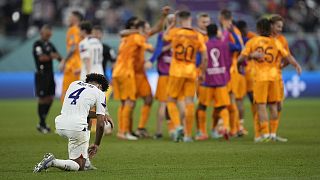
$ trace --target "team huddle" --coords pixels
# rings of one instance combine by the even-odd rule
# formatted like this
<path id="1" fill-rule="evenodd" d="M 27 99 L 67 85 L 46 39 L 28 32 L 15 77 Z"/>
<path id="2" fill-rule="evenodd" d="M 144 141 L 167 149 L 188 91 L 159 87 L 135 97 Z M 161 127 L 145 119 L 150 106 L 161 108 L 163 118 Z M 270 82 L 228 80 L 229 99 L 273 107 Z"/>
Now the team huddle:
<path id="1" fill-rule="evenodd" d="M 212 24 L 208 14 L 202 13 L 197 16 L 197 28 L 192 27 L 191 12 L 181 11 L 174 14 L 168 14 L 164 11 L 165 20 L 160 19 L 157 25 L 163 23 L 162 31 L 155 26 L 151 30 L 149 24 L 136 18 L 129 19 L 126 25 L 127 29 L 121 32 L 122 37 L 117 60 L 112 74 L 115 99 L 121 100 L 121 105 L 118 110 L 118 137 L 122 139 L 135 140 L 139 137 L 149 136 L 145 127 L 148 118 L 152 101 L 150 85 L 147 80 L 145 69 L 151 66 L 153 62 L 157 61 L 157 68 L 159 76 L 155 97 L 160 103 L 157 116 L 157 131 L 154 138 L 162 138 L 161 127 L 163 120 L 167 120 L 169 132 L 174 141 L 193 142 L 192 131 L 195 122 L 197 131 L 194 140 L 208 140 L 206 113 L 207 106 L 214 106 L 212 117 L 211 138 L 217 138 L 224 137 L 227 141 L 230 137 L 246 135 L 248 131 L 243 127 L 244 115 L 243 99 L 247 94 L 252 104 L 252 111 L 254 115 L 255 131 L 255 142 L 259 142 L 272 140 L 277 141 L 288 141 L 276 135 L 283 96 L 283 86 L 281 69 L 291 63 L 300 75 L 301 67 L 290 54 L 287 41 L 281 33 L 284 20 L 278 15 L 273 15 L 259 19 L 257 23 L 257 34 L 248 32 L 245 21 L 233 22 L 232 13 L 228 10 L 222 10 L 219 15 L 220 29 L 216 24 Z M 145 101 L 140 114 L 138 129 L 135 133 L 132 129 L 132 113 L 137 98 L 141 98 Z M 147 43 L 147 38 L 153 35 L 156 31 L 160 31 L 157 38 L 158 42 L 155 48 Z M 144 51 L 154 51 L 153 55 L 149 61 L 144 60 Z M 198 105 L 195 109 L 194 100 L 195 94 L 198 99 Z M 270 110 L 270 118 L 268 118 L 267 106 Z"/>
<path id="2" fill-rule="evenodd" d="M 156 62 L 159 75 L 155 97 L 159 102 L 157 114 L 156 132 L 153 138 L 158 139 L 163 137 L 162 126 L 163 122 L 167 122 L 169 134 L 174 142 L 190 142 L 207 140 L 210 136 L 215 139 L 222 138 L 228 140 L 232 137 L 244 136 L 248 133 L 244 126 L 244 109 L 243 100 L 247 95 L 250 100 L 254 123 L 254 142 L 260 142 L 277 141 L 284 142 L 288 140 L 277 135 L 284 90 L 281 70 L 289 64 L 293 65 L 299 75 L 301 71 L 301 67 L 290 53 L 286 39 L 281 33 L 284 19 L 278 15 L 270 15 L 259 19 L 256 25 L 257 33 L 250 32 L 244 21 L 234 22 L 231 11 L 224 9 L 219 12 L 219 25 L 212 23 L 209 15 L 205 13 L 197 14 L 197 27 L 193 27 L 191 13 L 187 11 L 180 11 L 169 15 L 170 7 L 164 7 L 160 18 L 155 26 L 151 27 L 147 22 L 135 17 L 129 18 L 125 25 L 125 29 L 120 32 L 121 40 L 118 50 L 118 54 L 113 68 L 111 83 L 113 90 L 114 99 L 122 101 L 117 113 L 118 126 L 117 138 L 128 140 L 136 140 L 150 136 L 146 128 L 150 114 L 153 98 L 150 85 L 147 78 L 146 71 Z M 52 166 L 67 170 L 77 170 L 94 169 L 89 160 L 97 152 L 102 136 L 105 122 L 113 125 L 106 108 L 106 98 L 103 92 L 109 88 L 108 83 L 104 75 L 103 63 L 104 49 L 99 39 L 91 33 L 92 29 L 90 22 L 81 22 L 78 14 L 74 13 L 75 22 L 69 30 L 67 35 L 68 55 L 66 59 L 61 59 L 61 68 L 64 72 L 62 100 L 63 104 L 61 114 L 56 119 L 56 128 L 58 134 L 69 139 L 69 160 L 60 160 L 49 154 L 35 167 L 34 172 L 39 172 Z M 133 131 L 133 111 L 138 97 L 143 100 L 137 131 Z M 96 139 L 94 144 L 89 147 L 90 131 L 92 112 L 95 112 L 96 124 Z M 207 127 L 206 109 L 211 106 L 215 107 L 211 117 L 212 125 Z M 157 34 L 157 43 L 155 47 L 148 43 L 148 38 Z M 152 53 L 152 57 L 148 60 L 144 59 L 146 51 Z M 81 34 L 82 40 L 74 34 Z M 196 124 L 196 134 L 192 133 Z M 193 102 L 197 97 L 197 105 Z M 268 107 L 271 112 L 268 116 Z"/>

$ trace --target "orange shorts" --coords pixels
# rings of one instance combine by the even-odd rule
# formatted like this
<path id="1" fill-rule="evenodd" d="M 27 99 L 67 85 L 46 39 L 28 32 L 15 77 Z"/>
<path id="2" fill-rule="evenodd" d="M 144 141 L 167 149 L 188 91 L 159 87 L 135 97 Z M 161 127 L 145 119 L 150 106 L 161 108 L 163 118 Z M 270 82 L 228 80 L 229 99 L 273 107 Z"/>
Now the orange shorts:
<path id="1" fill-rule="evenodd" d="M 252 92 L 253 90 L 254 77 L 249 76 L 251 75 L 247 75 L 245 76 L 246 80 L 246 88 L 247 92 Z"/>
<path id="2" fill-rule="evenodd" d="M 280 86 L 280 84 L 278 80 L 276 81 L 255 81 L 254 84 L 253 91 L 253 95 L 255 103 L 268 103 L 277 102 L 281 101 Z"/>
<path id="3" fill-rule="evenodd" d="M 231 73 L 230 75 L 230 79 L 227 85 L 228 92 L 231 92 L 235 94 L 237 91 L 239 82 L 238 84 L 238 77 L 237 73 Z"/>
<path id="4" fill-rule="evenodd" d="M 195 92 L 196 88 L 196 80 L 192 78 L 187 78 L 170 76 L 169 77 L 167 88 L 167 92 L 169 97 L 175 98 L 188 97 L 194 97 Z"/>
<path id="5" fill-rule="evenodd" d="M 236 99 L 241 99 L 245 97 L 247 92 L 246 84 L 246 80 L 244 75 L 238 74 L 237 75 L 237 80 L 238 80 L 235 92 L 235 95 Z"/>
<path id="6" fill-rule="evenodd" d="M 128 99 L 132 100 L 136 100 L 136 86 L 135 79 L 136 78 L 128 76 L 130 77 L 114 77 L 112 81 L 113 90 L 114 94 L 114 99 L 119 100 L 124 100 Z"/>
<path id="7" fill-rule="evenodd" d="M 201 86 L 201 91 L 199 94 L 199 100 L 200 104 L 207 106 L 211 106 L 213 102 L 214 106 L 215 107 L 219 107 L 226 106 L 230 105 L 230 99 L 228 91 L 227 86 L 217 87 L 209 87 Z"/>
<path id="8" fill-rule="evenodd" d="M 168 97 L 167 92 L 167 86 L 169 77 L 167 76 L 162 75 L 162 76 L 160 75 L 158 79 L 157 88 L 155 96 L 155 98 L 159 101 L 164 102 L 162 101 L 167 101 Z"/>
<path id="9" fill-rule="evenodd" d="M 135 74 L 136 91 L 136 98 L 141 97 L 151 96 L 152 95 L 151 88 L 150 84 L 149 83 L 146 75 L 144 74 Z"/>

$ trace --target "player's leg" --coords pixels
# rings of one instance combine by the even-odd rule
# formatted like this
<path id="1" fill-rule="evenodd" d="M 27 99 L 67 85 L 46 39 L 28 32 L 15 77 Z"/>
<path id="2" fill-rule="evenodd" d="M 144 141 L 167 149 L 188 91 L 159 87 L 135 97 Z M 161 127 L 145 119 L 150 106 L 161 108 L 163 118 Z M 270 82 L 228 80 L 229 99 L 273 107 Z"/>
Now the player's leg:
<path id="1" fill-rule="evenodd" d="M 287 142 L 287 138 L 283 138 L 277 135 L 277 131 L 279 126 L 280 113 L 282 105 L 283 95 L 283 84 L 282 79 L 281 81 L 277 81 L 272 83 L 269 90 L 270 92 L 270 96 L 269 100 L 272 102 L 274 102 L 274 106 L 270 106 L 270 136 L 273 141 L 286 142 Z"/>
<path id="2" fill-rule="evenodd" d="M 254 87 L 254 92 L 253 90 L 254 96 L 254 101 L 256 102 L 257 112 L 258 120 L 259 118 L 261 137 L 263 138 L 260 140 L 264 141 L 268 140 L 269 136 L 269 125 L 268 118 L 267 107 L 268 91 L 269 83 L 268 81 L 264 81 L 262 82 L 255 82 Z"/>
<path id="3" fill-rule="evenodd" d="M 155 97 L 159 102 L 159 104 L 157 112 L 157 119 L 156 128 L 156 132 L 154 136 L 154 139 L 158 139 L 163 137 L 162 134 L 162 124 L 163 122 L 166 118 L 166 100 L 168 99 L 167 94 L 167 89 L 168 76 L 160 75 L 158 79 L 156 93 L 155 92 Z"/>
<path id="4" fill-rule="evenodd" d="M 136 133 L 139 137 L 149 137 L 149 135 L 145 127 L 148 121 L 150 113 L 153 100 L 152 94 L 151 91 L 151 87 L 147 79 L 147 78 L 145 74 L 142 79 L 141 89 L 141 93 L 140 94 L 142 95 L 144 102 L 143 106 L 141 109 L 140 118 L 139 120 L 138 129 Z"/>
<path id="5" fill-rule="evenodd" d="M 196 121 L 197 129 L 196 140 L 204 140 L 208 138 L 207 130 L 206 111 L 206 106 L 210 105 L 210 101 L 208 97 L 206 96 L 208 96 L 207 92 L 209 88 L 203 86 L 199 86 L 198 91 L 198 106 L 196 112 Z M 208 100 L 209 102 L 207 102 Z"/>
<path id="6" fill-rule="evenodd" d="M 183 128 L 181 125 L 181 123 L 179 111 L 177 105 L 177 99 L 180 93 L 183 86 L 184 80 L 183 78 L 180 78 L 169 76 L 167 91 L 168 95 L 167 107 L 168 113 L 172 122 L 174 126 L 175 130 L 173 137 L 173 140 L 177 142 L 180 140 L 181 140 L 183 132 Z"/>
<path id="7" fill-rule="evenodd" d="M 185 115 L 185 131 L 184 138 L 184 142 L 191 142 L 192 140 L 192 129 L 194 122 L 194 117 L 195 109 L 193 99 L 194 101 L 194 96 L 196 88 L 194 79 L 189 78 L 188 80 L 187 78 L 183 86 L 182 92 L 184 93 L 185 97 L 186 106 Z"/>
<path id="8" fill-rule="evenodd" d="M 46 118 L 52 104 L 55 93 L 55 84 L 53 74 L 36 74 L 36 93 L 39 98 L 38 99 L 38 106 L 37 110 L 38 114 L 40 120 L 38 125 L 37 128 L 41 133 L 46 133 L 50 132 L 50 128 L 47 126 L 46 122 Z"/>
<path id="9" fill-rule="evenodd" d="M 63 130 L 57 129 L 57 133 L 61 136 L 69 139 L 68 148 L 69 155 L 69 159 L 67 160 L 60 159 L 56 159 L 53 154 L 49 153 L 48 153 L 44 156 L 43 160 L 36 165 L 33 172 L 40 172 L 47 169 L 51 167 L 55 167 L 66 171 L 75 171 L 84 170 L 85 164 L 85 158 L 88 158 L 88 154 L 87 152 L 89 145 L 89 139 L 90 139 L 87 132 L 81 131 L 75 131 Z"/>
<path id="10" fill-rule="evenodd" d="M 119 85 L 120 95 L 120 100 L 121 98 L 124 102 L 124 105 L 122 111 L 121 109 L 122 114 L 121 115 L 121 119 L 123 126 L 123 131 L 125 135 L 125 139 L 130 140 L 137 140 L 137 138 L 136 137 L 131 135 L 130 124 L 131 119 L 132 121 L 132 114 L 135 103 L 136 95 L 136 88 L 135 79 L 132 77 L 124 77 L 126 78 L 120 77 L 122 78 L 117 79 Z"/>

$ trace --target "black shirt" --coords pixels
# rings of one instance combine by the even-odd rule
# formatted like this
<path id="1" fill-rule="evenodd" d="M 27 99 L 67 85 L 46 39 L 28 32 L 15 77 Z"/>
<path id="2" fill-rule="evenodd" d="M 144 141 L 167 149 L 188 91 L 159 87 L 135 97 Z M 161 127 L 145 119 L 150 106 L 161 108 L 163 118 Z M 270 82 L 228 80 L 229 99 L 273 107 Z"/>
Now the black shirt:
<path id="1" fill-rule="evenodd" d="M 115 52 L 111 47 L 103 43 L 102 46 L 103 44 L 103 60 L 102 64 L 104 72 L 106 72 L 106 66 L 108 61 L 112 62 L 113 64 L 116 60 L 116 57 Z"/>
<path id="2" fill-rule="evenodd" d="M 33 45 L 33 54 L 37 71 L 37 72 L 42 73 L 53 73 L 53 67 L 52 58 L 50 61 L 42 62 L 38 58 L 42 55 L 46 55 L 50 56 L 50 53 L 54 52 L 58 52 L 57 51 L 55 47 L 52 43 L 48 41 L 38 40 Z"/>

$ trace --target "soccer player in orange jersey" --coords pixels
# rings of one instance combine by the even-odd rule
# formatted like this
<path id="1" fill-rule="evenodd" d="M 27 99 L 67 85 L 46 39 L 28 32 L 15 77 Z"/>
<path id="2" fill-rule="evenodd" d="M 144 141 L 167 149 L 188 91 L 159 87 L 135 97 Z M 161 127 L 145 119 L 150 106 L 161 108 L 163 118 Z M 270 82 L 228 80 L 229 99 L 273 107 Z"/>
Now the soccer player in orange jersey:
<path id="1" fill-rule="evenodd" d="M 118 113 L 119 128 L 118 135 L 119 138 L 131 140 L 137 140 L 137 138 L 131 135 L 130 130 L 130 121 L 132 112 L 136 98 L 137 86 L 136 88 L 135 70 L 134 65 L 138 49 L 142 48 L 147 50 L 152 49 L 151 45 L 146 43 L 144 38 L 141 37 L 138 33 L 134 33 L 129 35 L 122 38 L 119 47 L 119 54 L 116 61 L 112 77 L 113 77 L 114 95 L 115 99 L 121 100 L 122 104 L 119 108 Z M 129 26 L 137 26 L 132 22 L 128 22 Z"/>
<path id="2" fill-rule="evenodd" d="M 287 142 L 287 138 L 283 138 L 277 135 L 277 133 L 280 117 L 282 106 L 284 98 L 284 85 L 281 72 L 281 69 L 285 67 L 285 66 L 289 63 L 281 61 L 279 65 L 279 74 L 280 78 L 279 80 L 280 88 L 281 100 L 278 104 L 278 119 L 273 120 L 275 121 L 270 121 L 270 136 L 272 140 L 277 141 L 283 142 Z M 281 34 L 283 27 L 283 22 L 284 22 L 283 18 L 279 15 L 273 15 L 270 17 L 271 25 L 271 31 L 272 31 L 271 35 L 275 38 L 280 41 L 284 48 L 290 53 L 290 51 L 288 43 L 285 37 Z"/>
<path id="3" fill-rule="evenodd" d="M 142 98 L 144 102 L 144 104 L 141 109 L 140 117 L 139 121 L 138 128 L 135 134 L 139 137 L 149 137 L 149 135 L 145 127 L 146 124 L 148 120 L 150 112 L 153 99 L 150 84 L 149 84 L 145 70 L 145 57 L 144 59 L 145 51 L 147 50 L 152 53 L 153 49 L 154 48 L 150 47 L 146 48 L 142 46 L 137 49 L 135 57 L 134 69 L 135 73 L 135 81 L 137 90 L 136 94 L 136 98 Z M 150 33 L 151 29 L 149 23 L 140 20 L 137 24 L 136 28 L 140 31 L 139 32 L 136 36 L 140 38 L 143 43 L 147 41 L 148 34 Z"/>
<path id="4" fill-rule="evenodd" d="M 243 71 L 244 68 L 245 78 L 246 92 L 249 99 L 251 103 L 251 109 L 253 117 L 254 122 L 254 126 L 255 138 L 260 138 L 261 135 L 260 134 L 259 121 L 256 115 L 256 109 L 255 105 L 253 101 L 253 90 L 254 74 L 253 61 L 246 61 L 244 65 L 243 63 L 241 66 Z M 247 24 L 245 21 L 241 20 L 238 20 L 236 24 L 240 31 L 242 35 L 242 39 L 243 39 L 245 45 L 247 42 L 247 41 L 256 36 L 257 35 L 253 32 L 248 30 Z M 239 110 L 239 116 L 241 122 L 241 119 L 244 119 L 244 110 Z"/>
<path id="5" fill-rule="evenodd" d="M 207 34 L 207 26 L 211 23 L 211 19 L 209 15 L 206 13 L 199 13 L 197 16 L 197 27 L 195 28 L 203 38 L 204 42 L 202 43 L 206 43 L 209 39 L 208 35 Z M 200 109 L 199 108 L 200 104 L 199 104 L 196 111 L 196 125 L 197 133 L 195 139 L 198 140 L 203 140 L 208 139 L 207 131 L 206 120 L 205 118 L 198 119 L 198 114 L 205 113 L 204 111 L 200 112 L 202 110 Z M 198 80 L 197 85 L 197 93 L 198 99 L 202 99 L 207 96 L 206 95 L 205 87 L 199 85 L 200 83 Z M 201 64 L 200 63 L 201 57 L 200 53 L 197 53 L 197 65 Z M 200 72 L 200 68 L 197 69 L 198 76 L 204 72 Z"/>
<path id="6" fill-rule="evenodd" d="M 257 30 L 260 36 L 257 36 L 248 41 L 239 58 L 239 63 L 241 63 L 252 56 L 253 53 L 260 53 L 260 58 L 254 58 L 254 67 L 256 70 L 253 89 L 253 94 L 254 100 L 257 105 L 257 109 L 258 117 L 260 122 L 261 134 L 261 140 L 259 140 L 263 142 L 269 140 L 269 129 L 268 120 L 267 103 L 269 104 L 270 114 L 270 122 L 278 118 L 277 103 L 281 101 L 279 83 L 279 62 L 284 59 L 294 66 L 298 74 L 302 73 L 301 72 L 301 67 L 296 61 L 285 49 L 279 41 L 271 36 L 271 24 L 269 20 L 264 18 L 257 21 Z"/>
<path id="7" fill-rule="evenodd" d="M 74 11 L 70 14 L 69 19 L 69 24 L 70 26 L 67 32 L 66 40 L 67 46 L 67 56 L 64 62 L 63 60 L 60 64 L 60 69 L 64 71 L 63 82 L 62 87 L 61 102 L 63 102 L 65 94 L 69 86 L 72 82 L 80 79 L 81 65 L 80 55 L 79 48 L 79 43 L 81 40 L 80 34 L 80 30 L 79 26 L 81 21 L 82 21 L 83 17 L 81 13 L 77 11 Z"/>
<path id="8" fill-rule="evenodd" d="M 173 138 L 173 140 L 177 142 L 182 139 L 183 132 L 183 128 L 181 125 L 181 121 L 179 116 L 179 112 L 176 103 L 178 98 L 181 94 L 185 97 L 186 107 L 185 116 L 186 120 L 183 141 L 186 142 L 191 142 L 192 129 L 194 118 L 194 106 L 193 99 L 196 88 L 196 53 L 200 50 L 202 58 L 201 65 L 203 71 L 206 66 L 207 59 L 206 48 L 203 42 L 202 38 L 197 31 L 193 29 L 191 24 L 192 22 L 191 13 L 187 11 L 182 11 L 178 13 L 178 17 L 180 21 L 181 27 L 170 30 L 168 32 L 164 37 L 164 40 L 170 42 L 172 47 L 173 55 L 169 71 L 169 80 L 167 89 L 168 95 L 168 101 L 167 105 L 170 118 L 174 124 L 176 129 Z"/>
<path id="9" fill-rule="evenodd" d="M 230 73 L 231 77 L 229 82 L 228 85 L 229 92 L 231 100 L 231 104 L 228 107 L 228 108 L 230 115 L 230 135 L 233 136 L 237 135 L 238 131 L 240 130 L 239 113 L 238 108 L 236 102 L 236 97 L 242 94 L 239 91 L 239 78 L 241 78 L 241 76 L 238 71 L 237 66 L 237 58 L 239 54 L 239 51 L 235 51 L 232 55 L 232 64 L 230 69 Z M 228 31 L 232 29 L 237 35 L 240 42 L 243 47 L 243 41 L 241 37 L 241 33 L 238 29 L 238 28 L 233 25 L 232 22 L 233 19 L 231 11 L 227 10 L 228 9 L 224 9 L 220 11 L 219 18 L 220 23 L 223 31 Z M 235 41 L 233 37 L 229 36 L 231 42 L 235 44 Z M 240 123 L 243 124 L 243 122 Z"/>

